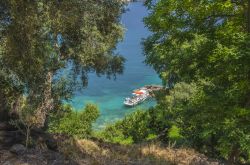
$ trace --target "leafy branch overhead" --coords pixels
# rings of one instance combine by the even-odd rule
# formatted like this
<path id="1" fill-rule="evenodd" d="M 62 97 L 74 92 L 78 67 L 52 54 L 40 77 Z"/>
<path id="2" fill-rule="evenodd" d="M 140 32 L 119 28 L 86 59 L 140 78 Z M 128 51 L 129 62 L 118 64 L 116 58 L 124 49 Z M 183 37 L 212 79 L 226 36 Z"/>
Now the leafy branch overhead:
<path id="1" fill-rule="evenodd" d="M 214 156 L 217 152 L 221 156 L 229 160 L 230 163 L 235 163 L 241 160 L 250 160 L 249 138 L 250 108 L 250 18 L 250 0 L 231 1 L 233 0 L 218 1 L 205 0 L 195 1 L 161 0 L 159 1 L 149 0 L 145 3 L 150 11 L 150 15 L 144 19 L 145 25 L 154 33 L 144 41 L 144 47 L 146 62 L 156 70 L 166 85 L 173 88 L 170 92 L 170 96 L 163 97 L 156 108 L 165 112 L 168 119 L 174 125 L 180 128 L 180 133 L 193 145 L 204 152 L 208 152 Z M 188 97 L 184 101 L 180 96 L 184 97 L 186 92 Z"/>
<path id="2" fill-rule="evenodd" d="M 20 110 L 21 108 L 18 98 L 25 97 L 27 105 L 32 106 L 35 111 L 40 111 L 43 119 L 51 109 L 55 109 L 61 104 L 62 99 L 69 99 L 79 80 L 82 80 L 84 86 L 87 84 L 87 76 L 89 72 L 95 72 L 99 75 L 106 75 L 110 78 L 118 74 L 122 74 L 123 68 L 124 58 L 119 55 L 113 53 L 117 42 L 122 39 L 123 29 L 120 23 L 120 16 L 123 11 L 123 3 L 117 0 L 106 1 L 84 0 L 62 0 L 54 1 L 40 0 L 36 1 L 18 0 L 1 0 L 0 5 L 0 59 L 1 81 L 0 86 L 1 94 L 1 98 L 9 97 L 7 100 L 1 99 L 1 104 L 4 109 Z M 8 93 L 11 89 L 16 92 Z M 42 126 L 45 121 L 41 121 Z"/>

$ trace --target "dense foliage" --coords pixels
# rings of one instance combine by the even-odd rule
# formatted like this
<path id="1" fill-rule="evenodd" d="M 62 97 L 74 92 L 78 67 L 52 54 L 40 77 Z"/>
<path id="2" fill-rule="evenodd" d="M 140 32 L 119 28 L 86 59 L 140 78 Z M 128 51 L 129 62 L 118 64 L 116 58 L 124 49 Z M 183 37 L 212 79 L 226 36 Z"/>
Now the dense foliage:
<path id="1" fill-rule="evenodd" d="M 225 1 L 213 1 L 207 0 L 193 1 L 161 0 L 156 2 L 150 0 L 145 3 L 151 12 L 149 16 L 144 20 L 146 25 L 154 33 L 144 41 L 144 48 L 147 63 L 155 68 L 165 83 L 170 87 L 174 87 L 171 92 L 170 95 L 162 98 L 157 108 L 163 110 L 167 116 L 166 119 L 170 121 L 179 128 L 181 133 L 191 144 L 204 152 L 211 153 L 215 156 L 220 155 L 227 159 L 232 163 L 240 160 L 245 161 L 250 160 L 250 74 L 250 2 L 246 0 L 238 1 L 227 0 Z"/>
<path id="2" fill-rule="evenodd" d="M 94 105 L 89 104 L 83 109 L 85 110 L 77 111 L 73 109 L 69 106 L 64 106 L 62 111 L 56 112 L 51 115 L 50 114 L 49 121 L 50 119 L 49 126 L 49 132 L 54 133 L 66 134 L 69 135 L 80 138 L 86 138 L 90 136 L 92 132 L 92 125 L 100 115 L 99 112 L 98 108 Z"/>
<path id="3" fill-rule="evenodd" d="M 36 127 L 43 127 L 46 120 L 46 115 L 52 110 L 57 110 L 61 105 L 63 100 L 70 98 L 76 84 L 80 81 L 86 86 L 88 72 L 95 72 L 99 75 L 106 75 L 109 77 L 122 73 L 124 59 L 121 56 L 113 54 L 113 50 L 123 34 L 123 30 L 120 24 L 120 15 L 123 10 L 123 4 L 118 0 L 99 1 L 93 0 L 60 0 L 56 1 L 38 0 L 34 1 L 30 0 L 1 0 L 0 3 L 0 112 L 1 120 L 7 120 L 7 114 L 12 114 L 12 118 L 21 111 L 26 108 L 34 110 L 33 114 L 37 123 Z M 62 70 L 68 68 L 65 72 Z"/>
<path id="4" fill-rule="evenodd" d="M 148 121 L 149 117 L 147 112 L 141 111 L 139 110 L 125 117 L 125 118 L 119 121 L 114 124 L 108 125 L 104 130 L 97 134 L 97 136 L 107 141 L 115 143 L 127 144 L 131 144 L 135 142 L 140 142 L 144 140 L 148 135 L 150 130 L 149 129 L 149 123 Z"/>
<path id="5" fill-rule="evenodd" d="M 146 111 L 138 110 L 128 115 L 123 119 L 114 123 L 114 124 L 109 125 L 103 130 L 95 134 L 96 137 L 101 138 L 108 142 L 124 144 L 140 143 L 149 142 L 156 140 L 162 140 L 165 142 L 169 142 L 177 144 L 181 144 L 182 138 L 177 127 L 169 122 L 170 121 L 165 119 L 166 115 L 163 115 L 162 112 L 164 113 L 167 111 L 163 111 L 158 108 L 152 108 Z"/>
<path id="6" fill-rule="evenodd" d="M 160 76 L 166 86 L 170 87 L 169 91 L 159 97 L 157 106 L 147 111 L 138 111 L 109 126 L 97 136 L 111 142 L 126 144 L 137 143 L 159 139 L 169 142 L 176 142 L 180 145 L 187 145 L 192 146 L 205 153 L 227 159 L 231 163 L 250 163 L 250 157 L 250 0 L 200 0 L 196 1 L 188 0 L 147 0 L 145 3 L 151 13 L 144 21 L 147 27 L 152 31 L 152 35 L 143 42 L 146 59 L 146 63 L 152 66 Z M 26 129 L 26 145 L 29 140 L 30 129 L 43 127 L 49 121 L 49 132 L 64 133 L 81 138 L 91 136 L 91 125 L 99 115 L 98 109 L 92 105 L 87 105 L 83 112 L 75 112 L 69 107 L 63 106 L 63 101 L 69 99 L 79 81 L 86 85 L 88 72 L 94 72 L 98 75 L 105 75 L 109 78 L 122 73 L 124 60 L 121 56 L 113 54 L 113 50 L 122 36 L 123 31 L 119 21 L 123 8 L 122 2 L 118 0 L 59 0 L 55 1 L 39 0 L 0 0 L 0 121 L 12 119 L 12 123 L 18 127 Z"/>

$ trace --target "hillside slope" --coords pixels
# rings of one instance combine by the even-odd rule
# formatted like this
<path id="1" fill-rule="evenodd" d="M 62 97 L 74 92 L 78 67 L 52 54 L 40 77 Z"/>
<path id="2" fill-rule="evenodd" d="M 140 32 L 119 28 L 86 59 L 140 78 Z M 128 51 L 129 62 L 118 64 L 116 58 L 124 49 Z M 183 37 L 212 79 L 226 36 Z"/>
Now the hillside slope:
<path id="1" fill-rule="evenodd" d="M 36 147 L 26 150 L 23 145 L 18 144 L 8 148 L 0 148 L 0 164 L 3 165 L 78 165 L 134 165 L 181 165 L 217 165 L 221 164 L 218 161 L 209 159 L 205 156 L 196 152 L 191 149 L 180 148 L 178 149 L 160 145 L 156 143 L 135 145 L 126 146 L 122 145 L 107 143 L 102 141 L 96 140 L 85 140 L 87 139 L 80 140 L 58 136 L 56 137 L 58 146 L 57 151 L 53 151 L 49 149 L 43 145 L 36 145 Z"/>

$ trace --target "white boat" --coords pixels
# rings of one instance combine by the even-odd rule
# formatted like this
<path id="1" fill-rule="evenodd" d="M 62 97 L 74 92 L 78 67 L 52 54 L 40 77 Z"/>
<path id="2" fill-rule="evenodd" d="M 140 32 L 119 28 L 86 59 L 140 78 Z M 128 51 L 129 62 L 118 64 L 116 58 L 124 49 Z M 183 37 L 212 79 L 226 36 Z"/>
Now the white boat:
<path id="1" fill-rule="evenodd" d="M 159 85 L 146 85 L 143 87 L 133 91 L 132 96 L 133 97 L 125 98 L 124 105 L 129 106 L 134 106 L 144 101 L 148 98 L 150 97 L 154 97 L 155 96 L 154 92 L 164 89 L 164 87 Z"/>
<path id="2" fill-rule="evenodd" d="M 134 106 L 146 100 L 146 99 L 150 97 L 150 96 L 149 92 L 145 89 L 138 89 L 140 90 L 136 90 L 133 92 L 133 96 L 129 98 L 125 98 L 124 105 L 132 107 L 130 106 Z"/>

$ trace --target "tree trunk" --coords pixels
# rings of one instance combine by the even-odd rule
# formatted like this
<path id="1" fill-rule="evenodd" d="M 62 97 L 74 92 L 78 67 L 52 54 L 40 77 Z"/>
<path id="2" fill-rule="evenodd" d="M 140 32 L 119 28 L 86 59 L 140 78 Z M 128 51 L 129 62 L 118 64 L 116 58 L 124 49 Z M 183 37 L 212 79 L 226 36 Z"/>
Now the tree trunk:
<path id="1" fill-rule="evenodd" d="M 6 98 L 1 90 L 0 91 L 0 122 L 3 122 L 8 120 L 8 113 L 7 106 L 7 102 Z"/>
<path id="2" fill-rule="evenodd" d="M 240 151 L 238 146 L 236 145 L 234 145 L 229 155 L 228 162 L 229 165 L 232 165 L 237 164 L 237 163 L 239 159 Z"/>
<path id="3" fill-rule="evenodd" d="M 35 116 L 36 116 L 36 120 L 37 122 L 36 127 L 40 128 L 44 127 L 47 115 L 53 108 L 52 88 L 52 86 L 53 72 L 48 72 L 46 78 L 44 86 L 43 96 L 43 100 L 37 109 Z"/>
<path id="4" fill-rule="evenodd" d="M 26 142 L 25 145 L 27 149 L 29 145 L 30 131 L 30 126 L 27 126 L 26 131 Z"/>

